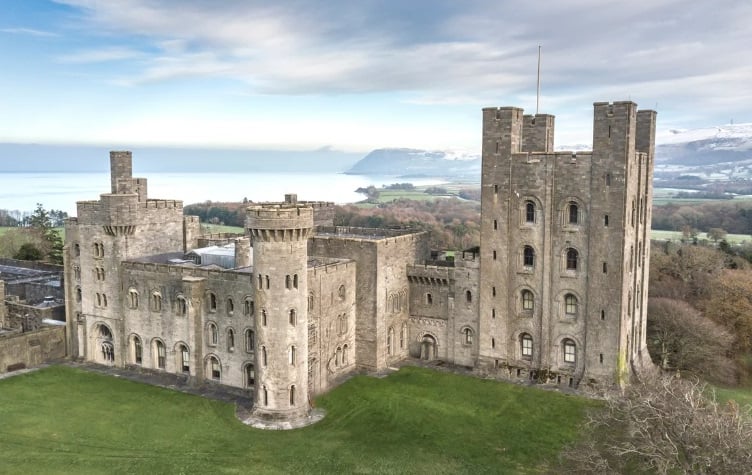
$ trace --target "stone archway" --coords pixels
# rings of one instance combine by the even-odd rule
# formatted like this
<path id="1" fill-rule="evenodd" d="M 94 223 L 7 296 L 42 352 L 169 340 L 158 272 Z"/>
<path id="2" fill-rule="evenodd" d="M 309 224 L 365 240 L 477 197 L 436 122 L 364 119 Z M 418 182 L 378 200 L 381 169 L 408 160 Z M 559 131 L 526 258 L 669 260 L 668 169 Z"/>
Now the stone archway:
<path id="1" fill-rule="evenodd" d="M 106 325 L 101 323 L 95 326 L 93 346 L 94 360 L 99 363 L 107 365 L 114 365 L 115 361 L 115 351 L 113 335 L 111 329 Z"/>
<path id="2" fill-rule="evenodd" d="M 437 342 L 435 338 L 431 335 L 425 334 L 421 341 L 421 351 L 420 358 L 423 360 L 430 361 L 436 359 L 437 355 Z"/>

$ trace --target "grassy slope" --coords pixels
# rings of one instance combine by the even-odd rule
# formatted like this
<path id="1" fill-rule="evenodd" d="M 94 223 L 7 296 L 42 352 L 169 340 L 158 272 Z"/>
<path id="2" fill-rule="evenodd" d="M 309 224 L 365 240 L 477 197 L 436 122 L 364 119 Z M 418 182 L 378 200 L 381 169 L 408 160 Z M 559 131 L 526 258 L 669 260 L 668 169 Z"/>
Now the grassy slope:
<path id="1" fill-rule="evenodd" d="M 576 427 L 590 401 L 560 394 L 408 367 L 385 379 L 357 377 L 316 401 L 329 412 L 322 422 L 299 431 L 269 432 L 248 428 L 235 419 L 232 405 L 63 367 L 51 368 L 0 381 L 0 473 L 387 473 L 469 473 L 536 472 L 555 457 L 560 448 L 576 436 Z"/>

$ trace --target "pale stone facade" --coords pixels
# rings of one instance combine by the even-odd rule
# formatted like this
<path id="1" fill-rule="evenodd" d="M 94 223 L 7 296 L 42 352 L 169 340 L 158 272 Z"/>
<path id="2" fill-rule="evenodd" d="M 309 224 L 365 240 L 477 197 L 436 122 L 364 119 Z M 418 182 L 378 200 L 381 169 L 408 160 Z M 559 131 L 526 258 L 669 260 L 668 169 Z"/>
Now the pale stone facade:
<path id="1" fill-rule="evenodd" d="M 78 203 L 78 215 L 66 224 L 66 296 L 71 356 L 110 365 L 139 367 L 183 375 L 196 381 L 222 384 L 250 391 L 254 400 L 253 416 L 265 420 L 296 420 L 307 415 L 312 397 L 326 391 L 354 371 L 379 371 L 409 357 L 443 361 L 476 369 L 478 373 L 506 378 L 531 378 L 575 386 L 583 382 L 621 383 L 644 357 L 655 112 L 637 110 L 633 102 L 595 103 L 594 152 L 553 152 L 553 115 L 524 116 L 519 108 L 483 109 L 482 245 L 441 260 L 431 259 L 425 234 L 406 230 L 334 228 L 332 203 L 298 202 L 295 195 L 287 195 L 284 202 L 249 206 L 244 235 L 201 236 L 197 218 L 183 215 L 181 201 L 148 199 L 146 179 L 133 178 L 130 152 L 111 152 L 111 191 L 96 201 Z"/>

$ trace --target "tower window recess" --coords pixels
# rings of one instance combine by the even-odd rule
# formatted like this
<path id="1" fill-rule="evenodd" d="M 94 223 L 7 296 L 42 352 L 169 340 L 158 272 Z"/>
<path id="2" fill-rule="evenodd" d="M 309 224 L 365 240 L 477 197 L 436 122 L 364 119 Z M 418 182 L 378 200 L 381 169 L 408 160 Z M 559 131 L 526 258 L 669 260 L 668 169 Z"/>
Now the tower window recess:
<path id="1" fill-rule="evenodd" d="M 496 287 L 494 286 L 492 286 L 492 296 L 495 297 L 496 295 Z"/>
<path id="2" fill-rule="evenodd" d="M 530 268 L 534 267 L 535 263 L 535 253 L 534 249 L 530 246 L 524 246 L 523 251 L 523 265 Z"/>
<path id="3" fill-rule="evenodd" d="M 603 273 L 607 273 L 607 264 L 608 263 L 604 262 L 602 264 L 602 269 Z"/>
<path id="4" fill-rule="evenodd" d="M 497 251 L 495 250 L 493 250 L 492 255 L 493 260 L 496 260 L 497 258 Z"/>
<path id="5" fill-rule="evenodd" d="M 143 350 L 141 339 L 137 336 L 134 336 L 133 340 L 134 350 L 134 360 L 135 364 L 140 365 L 142 364 Z"/>
<path id="6" fill-rule="evenodd" d="M 604 226 L 607 227 L 609 226 L 609 215 L 605 214 L 607 215 L 604 215 Z"/>
<path id="7" fill-rule="evenodd" d="M 161 341 L 157 340 L 155 344 L 156 348 L 157 360 L 157 367 L 160 369 L 165 369 L 166 365 L 166 349 L 164 343 Z"/>
<path id="8" fill-rule="evenodd" d="M 493 222 L 493 229 L 496 230 L 498 229 L 498 223 L 496 219 L 494 219 Z"/>
<path id="9" fill-rule="evenodd" d="M 576 347 L 575 342 L 569 339 L 565 339 L 562 343 L 563 351 L 563 359 L 565 363 L 572 363 L 572 364 L 576 362 Z"/>
<path id="10" fill-rule="evenodd" d="M 262 326 L 266 326 L 267 324 L 267 311 L 264 309 L 263 308 L 261 312 L 262 320 Z"/>
<path id="11" fill-rule="evenodd" d="M 296 394 L 296 389 L 295 385 L 291 385 L 289 391 L 289 402 L 290 406 L 295 406 Z"/>
<path id="12" fill-rule="evenodd" d="M 494 187 L 494 193 L 497 194 L 498 194 L 498 190 L 499 188 L 497 184 L 495 184 Z"/>
<path id="13" fill-rule="evenodd" d="M 255 333 L 253 330 L 247 329 L 245 332 L 245 350 L 250 353 L 254 351 L 255 345 Z"/>
<path id="14" fill-rule="evenodd" d="M 178 349 L 178 354 L 180 359 L 179 364 L 180 369 L 182 373 L 189 374 L 190 372 L 190 354 L 188 348 L 184 345 L 180 345 Z"/>
<path id="15" fill-rule="evenodd" d="M 605 320 L 605 310 L 601 310 L 601 317 L 600 315 L 601 320 Z"/>
<path id="16" fill-rule="evenodd" d="M 227 348 L 230 352 L 234 351 L 235 343 L 235 337 L 234 330 L 232 329 L 228 329 L 227 334 Z"/>
<path id="17" fill-rule="evenodd" d="M 255 370 L 254 365 L 249 363 L 245 367 L 245 377 L 246 387 L 251 387 L 255 385 Z"/>
<path id="18" fill-rule="evenodd" d="M 212 379 L 217 381 L 221 379 L 221 367 L 218 359 L 214 356 L 210 356 L 209 360 L 210 366 L 210 373 Z"/>
<path id="19" fill-rule="evenodd" d="M 535 203 L 531 201 L 527 201 L 526 203 L 525 216 L 525 221 L 528 223 L 534 223 L 535 221 Z"/>
<path id="20" fill-rule="evenodd" d="M 261 350 L 262 355 L 261 361 L 262 359 L 262 364 L 265 368 L 267 365 L 267 354 L 266 347 L 262 345 Z"/>
<path id="21" fill-rule="evenodd" d="M 285 280 L 285 288 L 289 290 L 290 289 L 292 288 L 292 280 L 291 275 L 286 275 Z"/>
<path id="22" fill-rule="evenodd" d="M 466 290 L 465 295 L 466 299 L 466 303 L 472 303 L 472 293 L 470 290 Z"/>
<path id="23" fill-rule="evenodd" d="M 532 336 L 524 332 L 520 337 L 520 341 L 521 355 L 523 359 L 531 359 L 533 354 L 533 341 Z"/>
<path id="24" fill-rule="evenodd" d="M 296 348 L 295 346 L 291 346 L 289 350 L 289 364 L 293 366 L 297 365 L 296 364 L 297 355 Z"/>
<path id="25" fill-rule="evenodd" d="M 578 251 L 572 248 L 568 248 L 566 255 L 566 269 L 572 271 L 577 270 L 578 266 Z"/>
<path id="26" fill-rule="evenodd" d="M 492 337 L 491 340 L 491 345 L 492 349 L 495 349 L 495 338 Z"/>
<path id="27" fill-rule="evenodd" d="M 579 224 L 579 208 L 576 202 L 570 201 L 568 205 L 568 223 L 571 225 L 575 225 Z"/>
<path id="28" fill-rule="evenodd" d="M 612 174 L 608 173 L 605 176 L 605 184 L 606 186 L 610 186 L 611 184 L 611 175 Z"/>
<path id="29" fill-rule="evenodd" d="M 234 301 L 231 299 L 233 298 L 228 298 L 226 302 L 226 309 L 227 313 L 231 314 L 234 313 Z"/>
<path id="30" fill-rule="evenodd" d="M 470 328 L 464 328 L 462 331 L 464 338 L 464 344 L 468 345 L 472 345 L 474 337 L 474 333 L 472 329 Z"/>
<path id="31" fill-rule="evenodd" d="M 244 315 L 246 316 L 250 316 L 254 314 L 254 301 L 249 298 L 246 298 L 244 302 Z"/>
<path id="32" fill-rule="evenodd" d="M 426 305 L 430 305 L 429 306 L 433 304 L 433 298 L 431 293 L 427 293 L 425 297 Z"/>
<path id="33" fill-rule="evenodd" d="M 534 296 L 532 292 L 526 289 L 521 292 L 522 309 L 528 311 L 534 311 Z"/>
<path id="34" fill-rule="evenodd" d="M 295 326 L 297 323 L 297 318 L 296 311 L 293 309 L 292 308 L 289 312 L 289 324 L 293 326 Z"/>
<path id="35" fill-rule="evenodd" d="M 181 316 L 185 316 L 187 313 L 187 302 L 184 296 L 178 296 L 177 299 L 177 314 Z"/>
<path id="36" fill-rule="evenodd" d="M 209 345 L 214 346 L 218 345 L 218 331 L 217 326 L 213 323 L 209 323 L 208 328 Z"/>
<path id="37" fill-rule="evenodd" d="M 570 317 L 576 315 L 578 311 L 578 300 L 576 296 L 572 294 L 566 294 L 565 299 L 565 315 Z"/>

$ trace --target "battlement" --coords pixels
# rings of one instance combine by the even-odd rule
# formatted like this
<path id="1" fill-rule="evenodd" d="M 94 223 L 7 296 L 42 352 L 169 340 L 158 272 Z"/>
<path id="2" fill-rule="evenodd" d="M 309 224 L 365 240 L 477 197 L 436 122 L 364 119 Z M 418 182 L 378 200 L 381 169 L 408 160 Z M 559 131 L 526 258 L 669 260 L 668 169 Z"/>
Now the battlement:
<path id="1" fill-rule="evenodd" d="M 453 271 L 451 267 L 447 267 L 431 265 L 420 265 L 416 264 L 407 266 L 407 276 L 409 282 L 426 285 L 449 286 L 453 281 Z"/>

